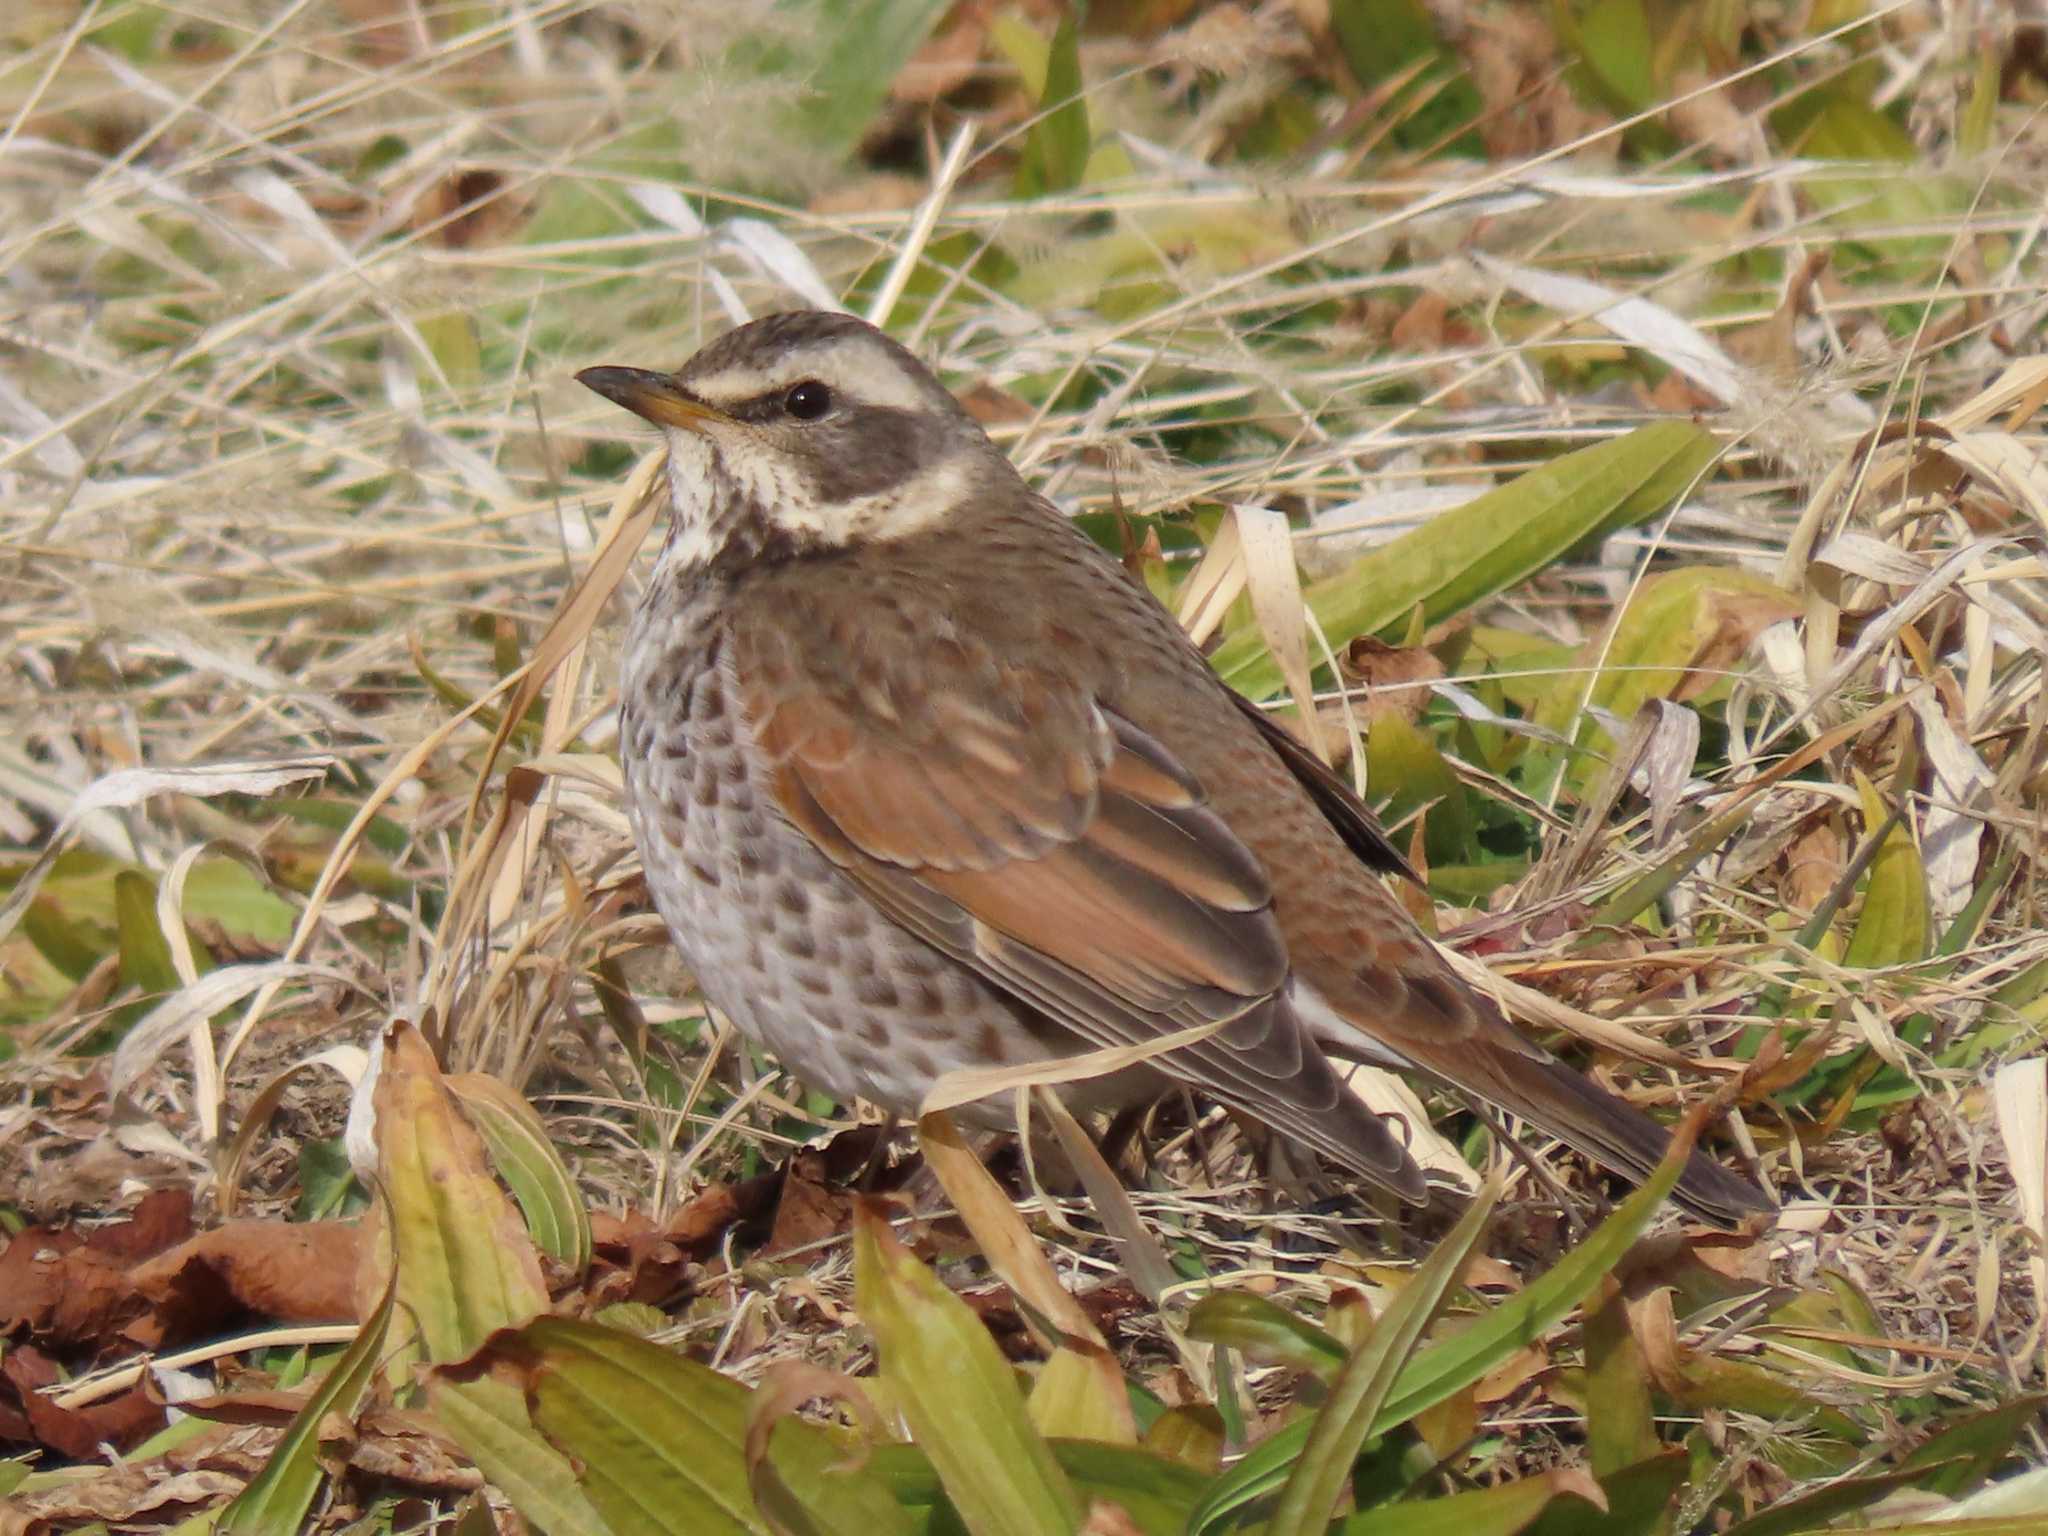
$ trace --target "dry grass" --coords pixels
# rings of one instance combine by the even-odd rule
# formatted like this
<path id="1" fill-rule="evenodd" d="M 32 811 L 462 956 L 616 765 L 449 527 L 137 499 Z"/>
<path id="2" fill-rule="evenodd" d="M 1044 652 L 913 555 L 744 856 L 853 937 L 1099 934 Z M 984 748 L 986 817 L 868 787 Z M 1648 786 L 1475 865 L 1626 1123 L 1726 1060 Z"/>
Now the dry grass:
<path id="1" fill-rule="evenodd" d="M 1427 641 L 1448 669 L 1419 718 L 1488 835 L 1438 922 L 1515 979 L 1693 1058 L 1791 1054 L 1743 1097 L 1734 1144 L 1768 1169 L 1791 1214 L 1746 1275 L 1803 1293 L 1845 1275 L 1894 1343 L 1818 1369 L 1847 1402 L 1909 1396 L 1942 1409 L 2048 1385 L 2025 1231 L 1990 1090 L 2000 1065 L 2039 1053 L 2048 962 L 2041 855 L 2047 767 L 2044 396 L 2043 90 L 2022 75 L 1987 103 L 1980 59 L 2009 57 L 2010 21 L 1965 5 L 1893 4 L 1821 38 L 1767 22 L 1733 67 L 1672 84 L 1678 107 L 1626 119 L 1567 90 L 1543 29 L 1496 5 L 1454 6 L 1491 81 L 1488 159 L 1435 158 L 1330 127 L 1289 156 L 1252 153 L 1247 125 L 1329 70 L 1286 7 L 1218 7 L 1163 34 L 1116 33 L 1083 48 L 1094 130 L 1127 132 L 1099 181 L 1020 201 L 1011 168 L 1038 117 L 1001 36 L 974 41 L 940 99 L 886 104 L 857 152 L 781 134 L 730 47 L 770 9 L 569 3 L 98 6 L 34 2 L 0 26 L 0 746 L 0 834 L 13 880 L 60 836 L 75 848 L 1 937 L 0 1199 L 35 1217 L 120 1210 L 140 1185 L 185 1180 L 217 1199 L 214 1150 L 276 1071 L 400 1016 L 432 1020 L 453 1066 L 494 1070 L 533 1095 L 596 1205 L 673 1211 L 708 1177 L 744 1174 L 851 1116 L 712 1038 L 641 902 L 607 753 L 622 593 L 562 631 L 488 780 L 497 714 L 572 582 L 639 535 L 618 414 L 570 380 L 590 362 L 674 363 L 733 319 L 828 295 L 882 310 L 974 403 L 1034 481 L 1077 512 L 1166 520 L 1152 575 L 1178 581 L 1227 504 L 1281 507 L 1310 577 L 1521 469 L 1652 420 L 1696 411 L 1727 452 L 1669 514 L 1578 551 Z M 1332 1251 L 1414 1251 L 1415 1234 L 1272 1205 L 1233 1126 L 1213 1115 L 1156 1153 L 1137 1201 L 1184 1275 L 1238 1273 L 1310 1301 L 1364 1272 Z M 706 1292 L 678 1334 L 747 1376 L 788 1355 L 845 1363 L 846 1249 Z M 1794 91 L 1830 82 L 1899 118 L 1906 157 L 1877 171 L 1786 142 Z M 1770 578 L 1781 595 L 1680 613 L 1635 656 L 1610 656 L 1612 616 L 1659 575 L 1709 565 Z M 1706 739 L 1603 798 L 1601 769 L 1645 693 L 1693 702 Z M 242 1176 L 257 1201 L 289 1194 L 293 1148 L 338 1131 L 334 1081 L 293 1085 Z M 1039 1225 L 1074 1284 L 1115 1273 L 1085 1205 L 1043 1197 Z M 163 994 L 235 964 L 253 969 L 115 1060 L 97 1054 Z M 1483 1423 L 1533 1464 L 1558 1454 L 1559 1402 L 1524 1395 Z M 1770 785 L 1682 869 L 1677 852 L 1777 758 L 1834 732 L 1810 768 Z M 1661 900 L 1587 949 L 1585 917 L 1658 869 L 1677 873 Z M 1555 1251 L 1561 1229 L 1531 1188 L 1496 1252 L 1527 1264 Z M 1925 931 L 1886 940 L 1865 917 L 1900 880 L 1927 893 Z M 312 758 L 321 781 L 276 797 L 224 766 Z M 1793 1346 L 1751 1305 L 1720 1347 L 1748 1360 Z M 167 775 L 67 820 L 86 787 L 135 768 Z M 1629 320 L 1546 282 L 1562 276 L 1647 300 Z M 136 912 L 184 913 L 200 955 L 143 933 Z M 1710 1407 L 1724 1444 L 1765 1445 L 1770 1422 Z M 1637 1098 L 1675 1104 L 1678 1075 L 1634 1068 Z M 798 6 L 773 23 L 797 50 L 823 23 Z M 147 870 L 158 906 L 116 890 L 117 869 Z M 1147 1323 L 1126 1334 L 1137 1359 L 1169 1358 Z M 1894 811 L 1897 833 L 1862 869 L 1851 861 Z M 1929 959 L 1965 910 L 1961 947 Z"/>

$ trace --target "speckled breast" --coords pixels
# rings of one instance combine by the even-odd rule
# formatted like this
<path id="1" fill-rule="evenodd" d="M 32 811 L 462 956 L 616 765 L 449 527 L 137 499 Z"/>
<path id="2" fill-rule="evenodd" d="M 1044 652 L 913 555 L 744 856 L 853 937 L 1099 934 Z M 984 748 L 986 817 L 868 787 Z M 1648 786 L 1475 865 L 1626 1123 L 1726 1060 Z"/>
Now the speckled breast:
<path id="1" fill-rule="evenodd" d="M 805 1083 L 844 1100 L 857 1095 L 898 1113 L 913 1116 L 933 1080 L 956 1067 L 1004 1065 L 1080 1048 L 1072 1037 L 990 986 L 957 962 L 882 917 L 850 881 L 774 810 L 761 756 L 746 735 L 719 614 L 730 595 L 708 582 L 657 587 L 635 615 L 624 663 L 620 748 L 630 818 L 653 899 L 708 1001 Z M 991 1105 L 978 1119 L 1007 1125 L 1008 1109 Z"/>

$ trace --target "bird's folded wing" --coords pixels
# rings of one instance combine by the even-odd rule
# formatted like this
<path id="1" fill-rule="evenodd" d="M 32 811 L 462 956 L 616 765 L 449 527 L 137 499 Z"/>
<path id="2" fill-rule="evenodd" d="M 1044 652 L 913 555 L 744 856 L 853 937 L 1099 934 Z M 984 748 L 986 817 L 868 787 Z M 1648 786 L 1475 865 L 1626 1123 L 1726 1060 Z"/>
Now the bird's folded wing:
<path id="1" fill-rule="evenodd" d="M 1214 1035 L 1175 1050 L 1173 1072 L 1416 1199 L 1423 1193 L 1419 1174 L 1391 1133 L 1358 1105 L 1304 1031 L 1287 997 L 1289 961 L 1263 865 L 1207 804 L 1200 784 L 1153 738 L 1082 691 L 1038 671 L 956 651 L 955 664 L 975 686 L 953 687 L 940 656 L 914 709 L 819 674 L 797 647 L 736 627 L 731 660 L 745 717 L 771 768 L 772 793 L 782 814 L 852 878 L 886 915 L 1076 1033 L 1076 1047 L 1148 1044 L 1195 1025 L 1219 1024 Z"/>

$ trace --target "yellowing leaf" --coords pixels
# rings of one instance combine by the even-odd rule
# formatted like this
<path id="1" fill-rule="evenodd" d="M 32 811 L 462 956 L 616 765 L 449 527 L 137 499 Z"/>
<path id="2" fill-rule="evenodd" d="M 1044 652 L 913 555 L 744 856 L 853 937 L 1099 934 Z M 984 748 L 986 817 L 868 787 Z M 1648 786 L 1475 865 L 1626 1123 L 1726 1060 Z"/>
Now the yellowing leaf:
<path id="1" fill-rule="evenodd" d="M 1765 577 L 1733 567 L 1684 568 L 1654 576 L 1641 585 L 1602 635 L 1582 649 L 1579 667 L 1550 680 L 1537 714 L 1538 723 L 1563 735 L 1579 722 L 1576 739 L 1597 756 L 1575 756 L 1572 772 L 1582 781 L 1593 776 L 1615 743 L 1608 731 L 1583 721 L 1582 710 L 1593 706 L 1626 721 L 1650 698 L 1691 699 L 1726 687 L 1725 673 L 1739 666 L 1754 636 L 1771 623 L 1799 612 L 1798 600 Z M 1589 681 L 1585 669 L 1598 663 L 1599 671 Z"/>
<path id="2" fill-rule="evenodd" d="M 519 1325 L 547 1309 L 548 1299 L 537 1254 L 525 1225 L 490 1170 L 482 1138 L 460 1111 L 422 1037 L 408 1024 L 391 1030 L 375 1092 L 379 1170 L 389 1201 L 398 1268 L 400 1304 L 415 1318 L 428 1360 L 447 1361 L 468 1357 L 497 1329 Z"/>
<path id="3" fill-rule="evenodd" d="M 1875 968 L 1910 963 L 1927 957 L 1930 928 L 1925 874 L 1919 852 L 1904 822 L 1892 826 L 1869 867 L 1862 907 L 1842 961 L 1847 967 Z M 1884 825 L 1889 813 L 1876 788 L 1859 769 L 1854 773 L 1867 835 Z"/>

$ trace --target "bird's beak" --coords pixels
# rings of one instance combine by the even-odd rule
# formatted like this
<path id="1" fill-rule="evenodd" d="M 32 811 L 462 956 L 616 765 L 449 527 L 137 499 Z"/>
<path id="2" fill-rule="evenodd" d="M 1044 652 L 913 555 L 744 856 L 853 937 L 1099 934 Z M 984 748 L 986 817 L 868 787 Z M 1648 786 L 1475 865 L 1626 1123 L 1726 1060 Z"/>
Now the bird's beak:
<path id="1" fill-rule="evenodd" d="M 583 369 L 575 376 L 580 383 L 657 426 L 702 432 L 711 424 L 731 421 L 726 415 L 698 401 L 681 388 L 672 375 L 630 367 L 601 366 Z"/>

